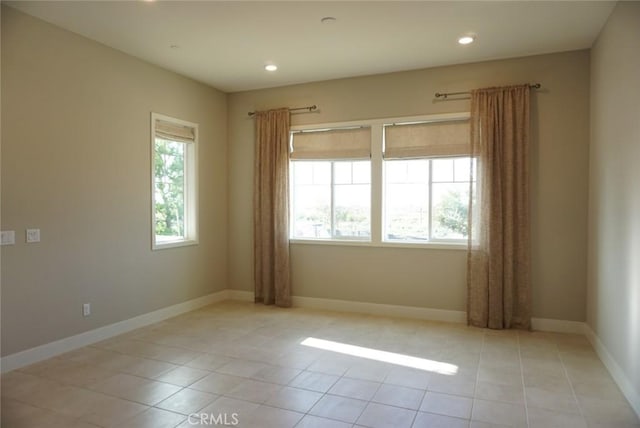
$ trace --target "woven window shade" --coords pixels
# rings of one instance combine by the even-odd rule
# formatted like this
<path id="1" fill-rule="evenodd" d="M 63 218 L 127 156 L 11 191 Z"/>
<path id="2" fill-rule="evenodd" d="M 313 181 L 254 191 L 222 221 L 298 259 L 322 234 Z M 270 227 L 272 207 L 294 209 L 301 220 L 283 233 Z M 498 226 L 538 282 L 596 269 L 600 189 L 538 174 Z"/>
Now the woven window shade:
<path id="1" fill-rule="evenodd" d="M 470 133 L 468 120 L 453 121 L 432 122 L 402 125 L 390 125 L 384 127 L 385 139 L 384 157 L 387 159 L 402 158 L 439 157 L 470 155 L 469 137 Z"/>
<path id="2" fill-rule="evenodd" d="M 156 120 L 155 127 L 155 133 L 156 137 L 174 141 L 187 142 L 195 142 L 195 129 L 191 127 L 181 125 L 161 120 Z"/>
<path id="3" fill-rule="evenodd" d="M 369 159 L 371 156 L 371 130 L 368 126 L 363 128 L 345 129 L 337 129 L 322 131 L 297 132 L 293 134 L 292 151 L 290 157 L 292 159 L 304 160 L 339 159 Z"/>

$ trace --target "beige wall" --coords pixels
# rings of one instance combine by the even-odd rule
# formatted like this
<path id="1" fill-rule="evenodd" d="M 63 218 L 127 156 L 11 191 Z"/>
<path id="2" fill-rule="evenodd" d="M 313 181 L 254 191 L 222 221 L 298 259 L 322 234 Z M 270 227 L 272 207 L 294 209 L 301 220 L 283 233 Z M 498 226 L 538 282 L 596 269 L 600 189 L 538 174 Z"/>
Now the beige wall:
<path id="1" fill-rule="evenodd" d="M 293 115 L 293 125 L 439 113 L 469 111 L 469 101 L 434 101 L 433 94 L 438 91 L 454 91 L 486 86 L 540 81 L 544 88 L 533 96 L 533 207 L 534 317 L 581 321 L 585 320 L 586 244 L 589 108 L 589 51 L 573 52 L 338 80 L 230 94 L 229 99 L 229 275 L 232 288 L 252 291 L 252 214 L 253 122 L 245 113 L 257 109 L 315 104 L 321 108 L 315 113 Z M 465 252 L 458 250 L 371 248 L 292 244 L 293 295 L 457 310 L 465 310 Z"/>
<path id="2" fill-rule="evenodd" d="M 226 142 L 226 94 L 141 61 L 3 6 L 2 11 L 2 230 L 16 230 L 17 245 L 2 247 L 2 351 L 5 355 L 227 288 L 226 279 Z M 150 117 L 152 111 L 199 123 L 200 242 L 198 246 L 151 252 L 150 221 Z M 41 228 L 42 243 L 24 244 L 24 229 Z M 88 319 L 81 316 L 83 302 L 91 302 L 93 313 Z"/>
<path id="3" fill-rule="evenodd" d="M 588 323 L 620 368 L 635 392 L 635 410 L 640 413 L 640 169 L 640 11 L 639 2 L 619 2 L 613 12 L 594 46 L 591 64 L 591 91 L 592 95 L 589 212 Z"/>

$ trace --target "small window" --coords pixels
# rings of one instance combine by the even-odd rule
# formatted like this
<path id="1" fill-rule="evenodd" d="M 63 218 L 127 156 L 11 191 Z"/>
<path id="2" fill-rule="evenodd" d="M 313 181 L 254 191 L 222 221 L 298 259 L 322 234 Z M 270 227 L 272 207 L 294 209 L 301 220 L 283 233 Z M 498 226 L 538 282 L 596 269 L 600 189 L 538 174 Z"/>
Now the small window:
<path id="1" fill-rule="evenodd" d="M 193 123 L 153 113 L 152 114 L 152 249 L 158 249 L 197 244 L 197 155 L 198 125 Z"/>

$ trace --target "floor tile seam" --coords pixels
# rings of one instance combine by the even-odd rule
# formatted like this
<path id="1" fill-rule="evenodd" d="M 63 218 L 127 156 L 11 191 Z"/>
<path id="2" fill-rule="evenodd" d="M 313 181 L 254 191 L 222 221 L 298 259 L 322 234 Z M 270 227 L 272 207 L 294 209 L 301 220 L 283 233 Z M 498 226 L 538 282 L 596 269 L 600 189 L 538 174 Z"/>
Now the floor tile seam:
<path id="1" fill-rule="evenodd" d="M 60 412 L 54 409 L 49 408 L 34 404 L 24 401 L 24 400 L 11 397 L 6 397 L 9 399 L 20 403 L 27 406 L 53 413 L 57 415 L 71 419 L 75 421 L 79 421 L 86 422 L 81 420 L 85 415 L 78 416 L 74 416 Z"/>
<path id="2" fill-rule="evenodd" d="M 188 386 L 186 386 L 181 389 L 163 399 L 157 403 L 149 407 L 156 407 L 163 402 L 175 396 L 180 393 L 185 392 L 183 391 L 188 390 L 194 392 L 203 393 L 215 396 L 215 398 L 210 402 L 201 408 L 203 408 L 210 404 L 217 399 L 222 395 L 218 394 L 209 392 L 195 389 Z M 167 409 L 163 409 L 161 410 L 165 410 Z"/>
<path id="3" fill-rule="evenodd" d="M 518 358 L 520 366 L 520 371 L 522 387 L 523 395 L 523 401 L 525 413 L 525 418 L 527 427 L 531 427 L 529 412 L 529 406 L 527 402 L 527 395 L 525 386 L 524 375 L 524 369 L 522 361 L 521 348 L 520 338 L 520 334 L 517 335 L 518 344 L 517 348 L 518 352 Z"/>
<path id="4" fill-rule="evenodd" d="M 573 383 L 570 379 L 568 371 L 563 358 L 562 353 L 559 353 L 559 357 L 563 370 L 564 375 L 569 385 L 571 390 L 571 394 L 578 409 L 580 415 L 585 423 L 588 421 L 584 413 L 582 404 L 579 400 L 574 388 Z"/>
<path id="5" fill-rule="evenodd" d="M 178 363 L 160 359 L 153 357 L 137 354 L 133 354 L 117 350 L 101 347 L 95 346 L 96 344 L 88 345 L 88 347 L 93 347 L 97 349 L 135 358 L 138 358 L 158 362 L 172 364 L 178 366 L 183 366 L 190 362 L 194 360 L 198 357 L 192 359 L 184 363 Z M 212 354 L 207 352 L 184 349 L 193 352 L 197 352 L 201 354 Z M 82 363 L 67 358 L 63 358 L 63 354 L 59 356 L 62 359 L 76 362 L 82 365 Z M 114 370 L 105 368 L 97 364 L 94 366 L 106 370 Z"/>
<path id="6" fill-rule="evenodd" d="M 473 415 L 475 404 L 476 399 L 475 397 L 478 386 L 479 381 L 480 367 L 482 360 L 483 356 L 483 352 L 485 348 L 486 344 L 486 331 L 483 331 L 482 338 L 482 342 L 480 347 L 480 351 L 478 359 L 478 368 L 476 371 L 474 387 L 473 396 L 471 400 L 470 419 L 471 420 L 473 419 Z"/>
<path id="7" fill-rule="evenodd" d="M 401 405 L 392 404 L 374 400 L 375 396 L 370 400 L 368 401 L 374 404 L 378 404 L 401 409 L 415 411 L 420 411 L 420 407 L 424 399 L 424 395 L 427 391 L 423 391 L 423 397 L 421 398 L 420 405 L 416 408 L 412 408 L 400 406 Z"/>
<path id="8" fill-rule="evenodd" d="M 107 392 L 94 389 L 86 385 L 84 386 L 80 386 L 72 384 L 64 383 L 56 380 L 60 386 L 72 387 L 77 389 L 82 390 L 96 394 L 102 395 L 109 398 L 115 398 L 126 401 L 129 401 L 149 407 L 152 407 L 152 405 L 145 403 L 140 402 L 112 394 Z M 55 410 L 31 404 L 25 401 L 9 397 L 10 398 L 28 405 L 46 410 Z M 145 380 L 150 380 L 150 379 L 134 375 L 129 375 Z M 179 387 L 181 389 L 170 395 L 174 395 L 187 387 Z M 177 386 L 175 385 L 164 382 L 156 381 L 162 383 L 173 386 Z M 46 380 L 53 380 L 40 376 L 36 376 L 42 378 Z M 133 388 L 128 388 L 127 391 L 129 391 L 138 387 Z"/>
<path id="9" fill-rule="evenodd" d="M 95 426 L 102 427 L 101 425 L 94 424 L 84 419 L 88 414 L 85 414 L 78 416 L 63 413 L 55 409 L 44 407 L 37 405 L 18 399 L 10 398 L 21 403 L 38 409 L 47 411 L 63 417 L 71 419 L 77 422 L 85 422 Z M 92 392 L 100 394 L 108 398 L 115 398 L 124 401 L 133 403 L 139 405 L 146 407 L 144 409 L 136 413 L 130 417 L 121 422 L 131 419 L 146 411 L 155 406 L 120 397 L 114 396 L 106 393 L 90 390 L 86 388 L 80 388 Z"/>
<path id="10" fill-rule="evenodd" d="M 91 388 L 90 386 L 94 386 L 99 384 L 112 378 L 115 376 L 120 374 L 135 377 L 146 381 L 155 382 L 167 385 L 178 387 L 183 389 L 196 383 L 209 375 L 206 375 L 198 379 L 187 386 L 183 386 L 175 384 L 170 382 L 158 380 L 157 378 L 151 378 L 136 374 L 124 372 L 115 372 L 114 375 L 110 376 L 99 382 L 84 386 L 78 386 L 79 388 L 83 388 L 91 391 L 98 392 L 102 392 Z M 161 376 L 167 373 L 163 373 Z"/>
<path id="11" fill-rule="evenodd" d="M 175 414 L 184 418 L 189 416 L 180 413 L 165 409 L 158 408 L 154 406 L 149 406 L 148 408 L 134 415 L 119 422 L 119 424 L 125 423 L 134 419 L 144 413 L 152 409 L 163 411 Z M 97 427 L 106 428 L 115 428 L 115 425 L 96 425 Z M 185 420 L 182 420 L 172 427 L 175 428 L 185 422 Z"/>
<path id="12" fill-rule="evenodd" d="M 168 398 L 187 388 L 185 387 L 179 387 L 179 390 L 160 400 L 159 400 L 153 404 L 143 402 L 134 400 L 130 398 L 126 398 L 122 396 L 117 395 L 108 392 L 95 390 L 87 388 L 82 388 L 94 393 L 98 393 L 109 397 L 131 402 L 137 404 L 143 405 L 149 407 L 153 407 Z M 126 389 L 126 391 L 130 391 L 138 387 L 134 388 Z M 167 384 L 173 386 L 177 385 Z M 206 391 L 199 391 L 202 392 L 208 392 Z"/>

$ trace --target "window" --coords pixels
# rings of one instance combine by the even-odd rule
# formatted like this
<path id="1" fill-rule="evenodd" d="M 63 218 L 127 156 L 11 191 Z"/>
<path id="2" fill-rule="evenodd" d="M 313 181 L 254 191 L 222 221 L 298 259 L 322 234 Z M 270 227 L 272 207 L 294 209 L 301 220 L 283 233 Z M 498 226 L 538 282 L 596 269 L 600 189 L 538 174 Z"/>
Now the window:
<path id="1" fill-rule="evenodd" d="M 291 164 L 292 214 L 292 237 L 297 238 L 328 239 L 370 239 L 370 219 L 370 161 L 298 161 Z"/>
<path id="2" fill-rule="evenodd" d="M 371 193 L 370 128 L 358 128 L 320 130 L 292 133 L 292 147 L 290 175 L 291 201 L 291 237 L 301 239 L 370 240 L 371 234 Z"/>
<path id="3" fill-rule="evenodd" d="M 418 241 L 460 241 L 467 240 L 469 191 L 471 159 L 467 157 L 396 160 L 385 161 L 384 218 L 384 240 L 405 242 Z"/>
<path id="4" fill-rule="evenodd" d="M 152 113 L 152 234 L 152 249 L 158 249 L 197 244 L 197 155 L 198 125 L 196 124 Z"/>
<path id="5" fill-rule="evenodd" d="M 396 124 L 384 126 L 384 232 L 383 239 L 389 241 L 462 241 L 467 239 L 469 190 L 471 179 L 471 159 L 469 155 L 469 128 L 467 119 Z"/>
<path id="6" fill-rule="evenodd" d="M 291 202 L 291 238 L 304 240 L 361 241 L 370 245 L 463 244 L 467 241 L 469 192 L 470 185 L 475 185 L 475 162 L 469 155 L 469 131 L 468 114 L 460 113 L 425 117 L 365 121 L 357 123 L 326 125 L 325 129 L 294 128 L 292 132 L 290 180 Z"/>

